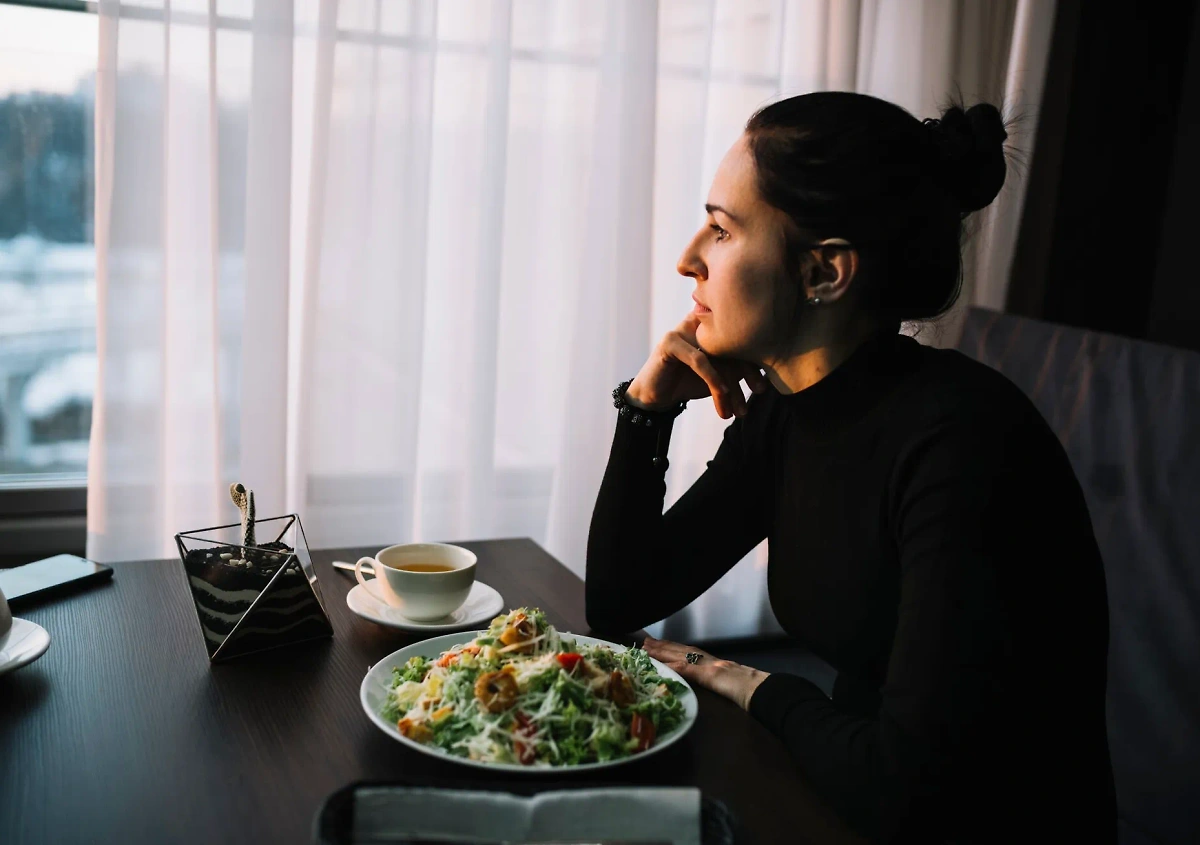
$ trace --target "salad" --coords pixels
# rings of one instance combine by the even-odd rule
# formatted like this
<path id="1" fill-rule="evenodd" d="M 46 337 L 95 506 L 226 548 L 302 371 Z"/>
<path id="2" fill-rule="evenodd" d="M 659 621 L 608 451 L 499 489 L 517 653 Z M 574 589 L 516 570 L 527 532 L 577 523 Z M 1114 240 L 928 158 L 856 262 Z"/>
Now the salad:
<path id="1" fill-rule="evenodd" d="M 414 657 L 394 669 L 381 714 L 407 738 L 472 760 L 533 766 L 568 766 L 613 760 L 643 752 L 685 720 L 684 684 L 660 676 L 643 649 L 617 651 L 601 645 L 584 645 L 558 633 L 539 609 L 519 608 L 494 619 L 486 632 L 433 658 Z"/>

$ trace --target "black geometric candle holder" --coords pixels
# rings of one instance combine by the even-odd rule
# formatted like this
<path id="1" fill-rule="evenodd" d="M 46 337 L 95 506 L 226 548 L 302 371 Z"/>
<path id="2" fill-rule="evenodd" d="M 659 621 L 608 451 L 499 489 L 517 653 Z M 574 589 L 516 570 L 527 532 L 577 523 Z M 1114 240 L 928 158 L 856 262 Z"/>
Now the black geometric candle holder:
<path id="1" fill-rule="evenodd" d="M 258 651 L 333 635 L 332 630 L 298 514 L 253 520 L 255 530 L 247 536 L 241 523 L 178 533 L 175 538 L 210 661 L 217 662 Z M 254 543 L 254 538 L 275 537 L 266 543 Z"/>

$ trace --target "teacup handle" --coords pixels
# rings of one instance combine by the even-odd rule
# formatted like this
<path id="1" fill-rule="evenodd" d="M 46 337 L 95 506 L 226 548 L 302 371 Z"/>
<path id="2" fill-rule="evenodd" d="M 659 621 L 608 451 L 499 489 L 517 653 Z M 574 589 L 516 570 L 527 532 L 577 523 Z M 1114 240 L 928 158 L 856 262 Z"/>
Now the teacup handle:
<path id="1" fill-rule="evenodd" d="M 371 565 L 373 570 L 377 562 L 371 557 L 360 557 L 356 563 L 354 569 L 356 580 L 367 589 L 367 582 L 362 573 L 362 568 L 364 565 Z"/>

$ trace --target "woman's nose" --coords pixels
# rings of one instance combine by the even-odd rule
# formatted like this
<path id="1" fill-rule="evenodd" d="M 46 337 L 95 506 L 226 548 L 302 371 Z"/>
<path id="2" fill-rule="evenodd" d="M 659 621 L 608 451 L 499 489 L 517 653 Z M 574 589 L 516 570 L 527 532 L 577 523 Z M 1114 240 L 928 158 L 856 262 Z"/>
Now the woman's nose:
<path id="1" fill-rule="evenodd" d="M 684 249 L 677 263 L 677 271 L 681 276 L 698 279 L 703 278 L 706 268 L 695 248 L 695 239 Z"/>

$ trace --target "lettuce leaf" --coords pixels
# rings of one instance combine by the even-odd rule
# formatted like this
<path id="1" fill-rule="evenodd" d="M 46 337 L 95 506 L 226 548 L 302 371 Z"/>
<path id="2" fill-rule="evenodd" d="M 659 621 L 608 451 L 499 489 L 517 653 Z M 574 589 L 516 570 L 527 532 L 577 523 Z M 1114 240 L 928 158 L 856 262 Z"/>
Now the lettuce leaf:
<path id="1" fill-rule="evenodd" d="M 393 677 L 392 686 L 394 687 L 405 681 L 422 681 L 432 666 L 432 660 L 421 656 L 415 656 L 408 659 L 404 666 L 393 668 Z"/>

